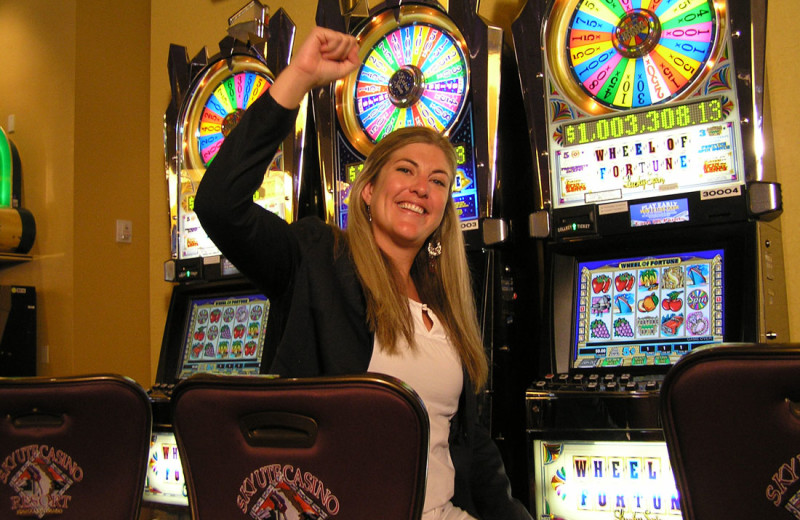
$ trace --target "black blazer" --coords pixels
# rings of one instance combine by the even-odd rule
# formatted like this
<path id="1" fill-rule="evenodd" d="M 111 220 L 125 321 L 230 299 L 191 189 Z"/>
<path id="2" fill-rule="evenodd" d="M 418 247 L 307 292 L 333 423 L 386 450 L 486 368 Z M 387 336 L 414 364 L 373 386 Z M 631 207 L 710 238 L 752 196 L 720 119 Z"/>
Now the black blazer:
<path id="1" fill-rule="evenodd" d="M 297 112 L 286 110 L 275 102 L 267 92 L 248 109 L 238 125 L 225 141 L 203 177 L 196 196 L 194 208 L 205 230 L 225 256 L 270 298 L 269 323 L 264 355 L 273 360 L 269 371 L 289 378 L 364 373 L 371 360 L 374 338 L 367 325 L 365 296 L 344 241 L 337 241 L 336 231 L 314 216 L 290 224 L 253 203 L 252 195 L 261 183 L 266 169 L 280 143 L 293 127 Z M 481 520 L 500 520 L 531 519 L 524 507 L 510 496 L 510 487 L 499 452 L 485 429 L 478 424 L 476 398 L 466 371 L 457 415 L 451 423 L 450 450 L 456 473 L 455 494 L 451 502 Z"/>

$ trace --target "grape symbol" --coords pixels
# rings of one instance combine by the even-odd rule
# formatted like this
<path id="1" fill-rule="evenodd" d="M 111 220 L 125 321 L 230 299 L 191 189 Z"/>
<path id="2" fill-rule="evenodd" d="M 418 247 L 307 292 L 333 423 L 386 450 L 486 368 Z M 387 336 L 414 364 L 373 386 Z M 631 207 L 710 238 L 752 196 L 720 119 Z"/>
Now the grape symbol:
<path id="1" fill-rule="evenodd" d="M 634 332 L 630 324 L 627 319 L 623 318 L 617 318 L 614 322 L 614 332 L 615 336 L 622 337 L 634 337 Z"/>
<path id="2" fill-rule="evenodd" d="M 606 339 L 610 339 L 610 334 L 606 325 L 603 321 L 598 319 L 593 321 L 590 325 L 591 337 L 595 338 Z"/>

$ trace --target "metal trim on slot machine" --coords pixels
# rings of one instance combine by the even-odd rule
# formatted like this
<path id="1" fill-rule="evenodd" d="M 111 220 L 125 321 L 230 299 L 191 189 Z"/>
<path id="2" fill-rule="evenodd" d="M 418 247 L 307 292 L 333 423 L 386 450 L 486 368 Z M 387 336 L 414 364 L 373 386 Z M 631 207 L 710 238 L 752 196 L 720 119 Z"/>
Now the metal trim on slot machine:
<path id="1" fill-rule="evenodd" d="M 520 396 L 524 385 L 517 393 L 507 387 L 510 381 L 493 377 L 497 370 L 510 372 L 511 332 L 514 302 L 513 275 L 509 253 L 512 231 L 512 205 L 503 192 L 515 184 L 509 175 L 521 169 L 513 153 L 505 153 L 506 132 L 525 133 L 520 94 L 505 95 L 508 88 L 519 90 L 515 69 L 506 81 L 505 77 L 514 58 L 504 54 L 503 30 L 486 23 L 477 13 L 477 0 L 419 1 L 319 0 L 316 17 L 317 25 L 356 35 L 362 67 L 333 86 L 312 91 L 312 104 L 325 199 L 325 214 L 329 222 L 346 228 L 349 185 L 375 143 L 387 132 L 402 126 L 427 125 L 448 136 L 460 158 L 453 195 L 461 220 L 486 349 L 491 368 L 488 390 L 483 396 L 481 417 L 505 452 L 510 475 L 518 458 L 502 445 L 519 428 L 507 426 L 512 414 L 524 417 L 522 398 L 512 404 L 508 395 Z M 509 102 L 519 100 L 516 107 L 508 108 Z"/>
<path id="2" fill-rule="evenodd" d="M 687 352 L 706 346 L 734 342 L 767 342 L 789 337 L 780 225 L 781 195 L 772 155 L 769 105 L 765 87 L 766 0 L 733 1 L 609 0 L 529 0 L 511 26 L 527 118 L 535 188 L 530 195 L 535 209 L 528 215 L 528 246 L 542 261 L 538 275 L 541 315 L 531 333 L 541 354 L 526 395 L 530 482 L 533 513 L 571 519 L 655 517 L 676 518 L 681 515 L 657 413 L 660 382 L 669 368 Z"/>

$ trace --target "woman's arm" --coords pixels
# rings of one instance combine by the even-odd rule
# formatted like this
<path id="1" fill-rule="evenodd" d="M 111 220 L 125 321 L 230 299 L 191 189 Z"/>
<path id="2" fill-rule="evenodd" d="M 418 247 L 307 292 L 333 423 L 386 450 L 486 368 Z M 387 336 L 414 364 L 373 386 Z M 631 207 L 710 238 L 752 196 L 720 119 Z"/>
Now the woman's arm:
<path id="1" fill-rule="evenodd" d="M 195 200 L 195 210 L 204 229 L 221 252 L 240 270 L 270 296 L 280 295 L 290 282 L 293 269 L 299 259 L 298 247 L 285 222 L 253 202 L 253 194 L 263 182 L 263 176 L 279 145 L 293 128 L 299 103 L 311 88 L 327 84 L 355 69 L 358 63 L 356 42 L 352 36 L 323 28 L 315 28 L 296 54 L 293 60 L 276 79 L 271 87 L 248 109 L 237 126 L 225 140 L 203 176 Z"/>
<path id="2" fill-rule="evenodd" d="M 194 209 L 205 231 L 227 259 L 271 297 L 282 294 L 297 259 L 297 247 L 284 220 L 253 202 L 253 195 L 263 181 L 263 177 L 278 147 L 292 129 L 297 112 L 282 107 L 272 99 L 268 90 L 248 109 L 237 126 L 225 140 L 203 176 L 195 198 Z"/>

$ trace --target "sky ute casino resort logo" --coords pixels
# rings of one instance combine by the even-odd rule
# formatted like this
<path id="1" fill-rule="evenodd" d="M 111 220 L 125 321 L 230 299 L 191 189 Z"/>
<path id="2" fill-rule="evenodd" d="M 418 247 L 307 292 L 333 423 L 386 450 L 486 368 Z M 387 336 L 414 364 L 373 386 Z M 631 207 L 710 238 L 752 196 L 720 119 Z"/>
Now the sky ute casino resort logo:
<path id="1" fill-rule="evenodd" d="M 322 481 L 311 473 L 289 465 L 271 464 L 255 469 L 241 484 L 237 498 L 237 506 L 244 513 L 255 519 L 320 520 L 336 516 L 340 510 L 339 499 L 326 487 Z"/>
<path id="2" fill-rule="evenodd" d="M 10 497 L 10 510 L 18 516 L 35 516 L 42 519 L 45 515 L 61 514 L 69 508 L 72 497 L 67 492 L 74 484 L 83 480 L 83 469 L 70 455 L 63 451 L 47 445 L 29 445 L 17 449 L 0 460 L 0 482 L 11 487 L 15 494 Z"/>

